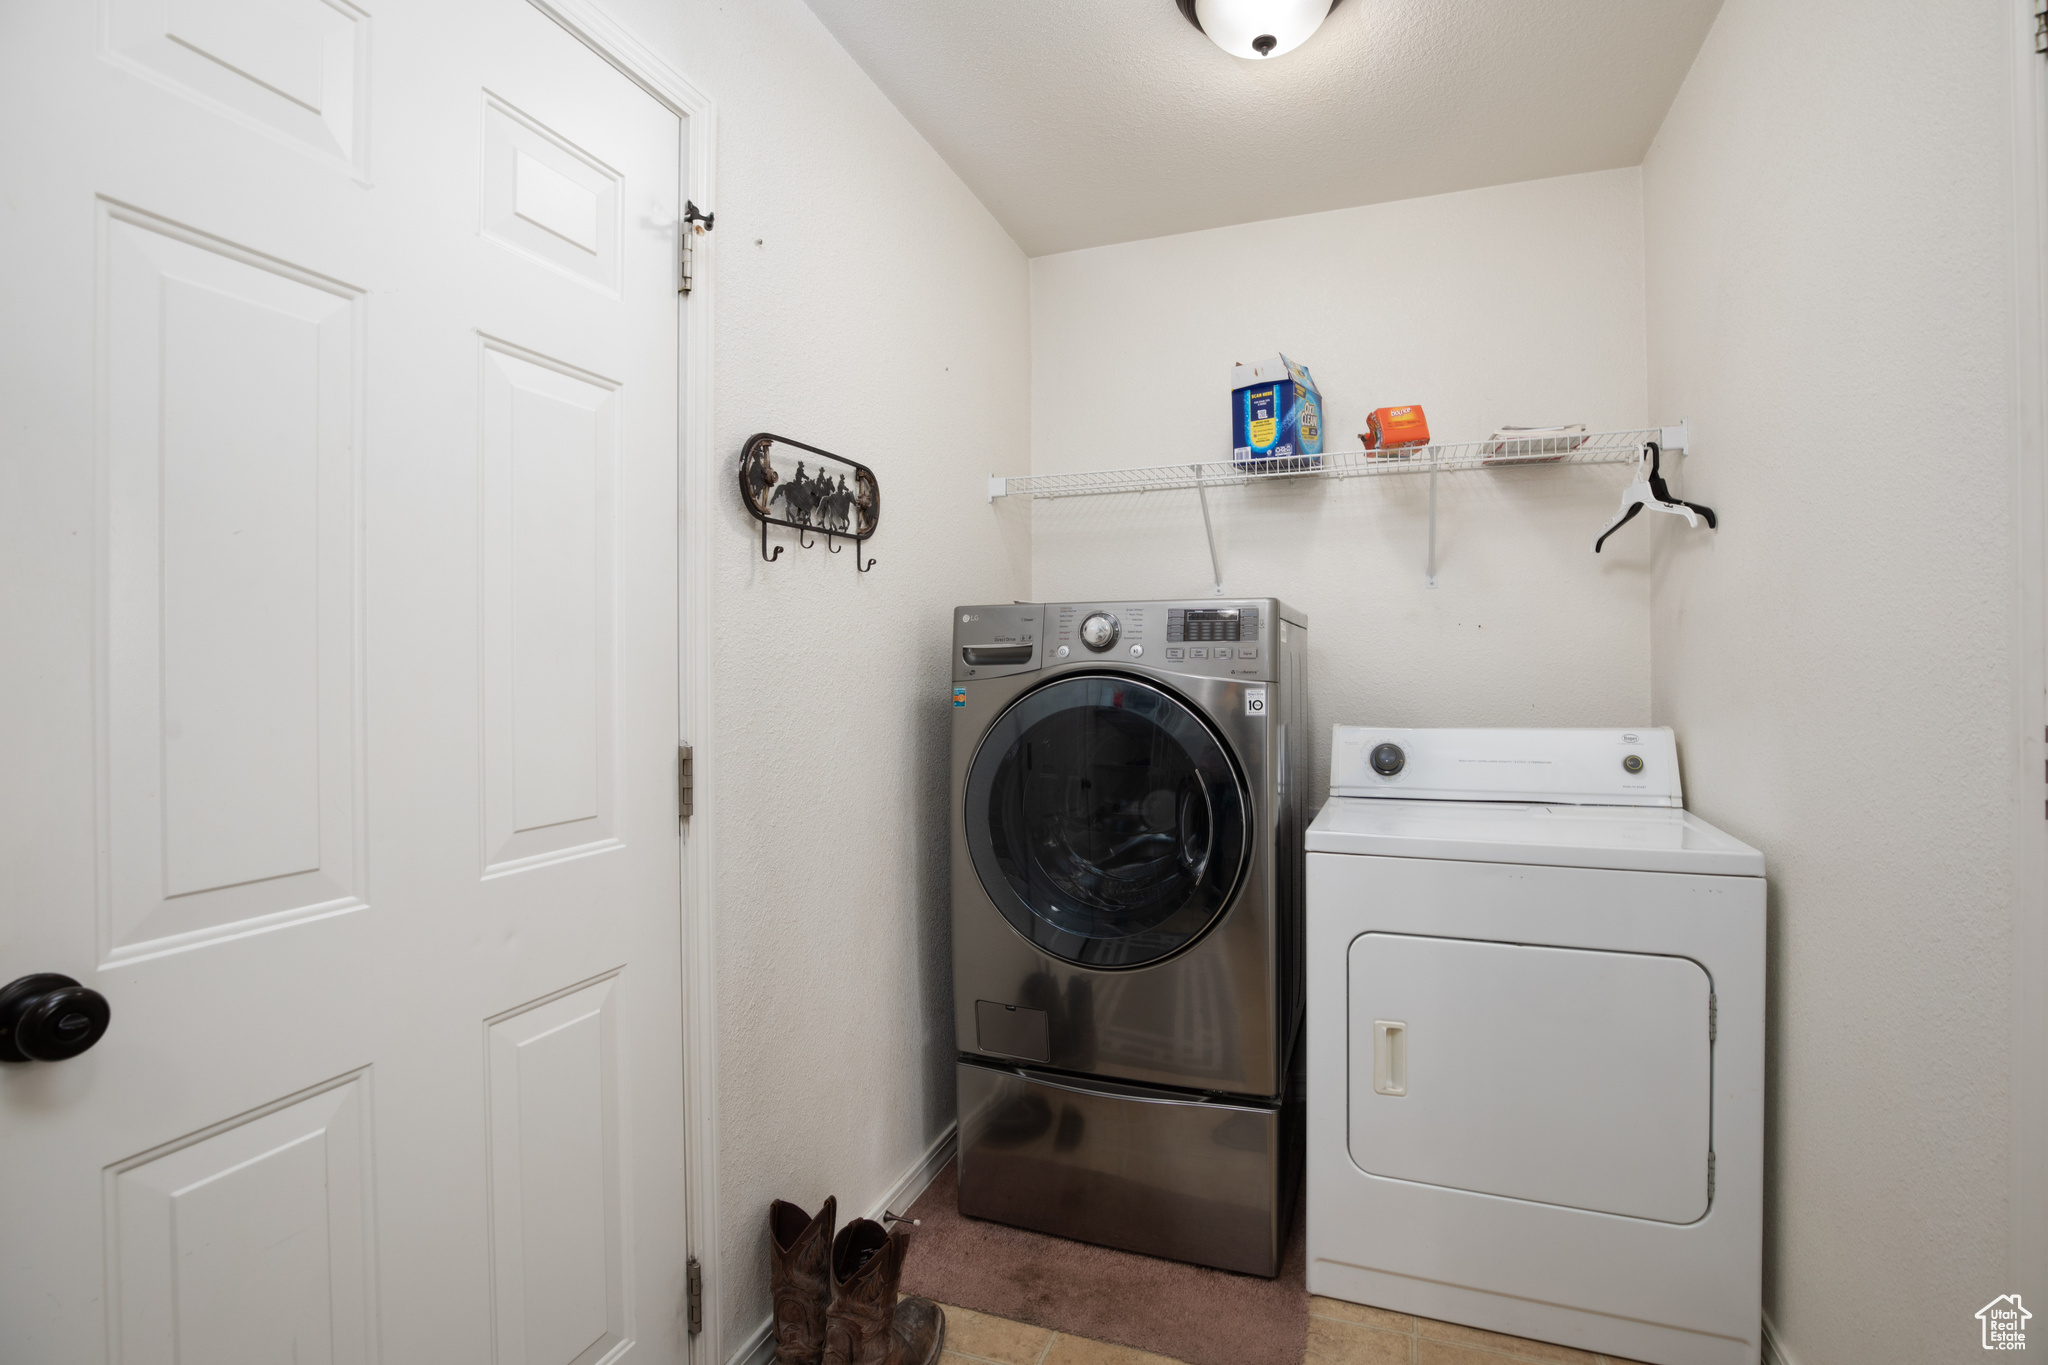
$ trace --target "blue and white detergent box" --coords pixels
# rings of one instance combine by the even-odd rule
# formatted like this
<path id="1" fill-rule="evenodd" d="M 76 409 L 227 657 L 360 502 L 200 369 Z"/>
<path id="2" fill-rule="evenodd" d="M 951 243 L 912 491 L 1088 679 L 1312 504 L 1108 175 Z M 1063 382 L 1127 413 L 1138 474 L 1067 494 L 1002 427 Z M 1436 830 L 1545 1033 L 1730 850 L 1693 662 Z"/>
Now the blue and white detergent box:
<path id="1" fill-rule="evenodd" d="M 1319 466 L 1323 447 L 1323 420 L 1320 395 L 1306 367 L 1280 356 L 1233 368 L 1232 387 L 1233 462 L 1237 465 L 1304 469 Z"/>

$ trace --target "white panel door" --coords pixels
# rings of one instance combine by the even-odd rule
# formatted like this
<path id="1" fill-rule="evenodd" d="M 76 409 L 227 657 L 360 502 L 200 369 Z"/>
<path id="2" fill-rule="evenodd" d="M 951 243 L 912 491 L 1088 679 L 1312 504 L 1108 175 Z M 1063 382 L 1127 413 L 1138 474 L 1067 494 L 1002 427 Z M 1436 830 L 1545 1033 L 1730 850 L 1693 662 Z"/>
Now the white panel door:
<path id="1" fill-rule="evenodd" d="M 1367 932 L 1350 943 L 1348 989 L 1348 1144 L 1353 1162 L 1370 1175 L 1682 1225 L 1704 1216 L 1708 1209 L 1711 1106 L 1710 980 L 1698 963 L 1682 957 Z"/>
<path id="2" fill-rule="evenodd" d="M 428 1361 L 556 1365 L 685 1358 L 676 629 L 679 118 L 523 0 L 106 0 L 0 6 L 0 143 L 9 172 L 0 235 L 0 787 L 0 979 L 61 971 L 108 997 L 113 1024 L 96 1048 L 66 1062 L 0 1064 L 0 1358 L 14 1365 Z"/>

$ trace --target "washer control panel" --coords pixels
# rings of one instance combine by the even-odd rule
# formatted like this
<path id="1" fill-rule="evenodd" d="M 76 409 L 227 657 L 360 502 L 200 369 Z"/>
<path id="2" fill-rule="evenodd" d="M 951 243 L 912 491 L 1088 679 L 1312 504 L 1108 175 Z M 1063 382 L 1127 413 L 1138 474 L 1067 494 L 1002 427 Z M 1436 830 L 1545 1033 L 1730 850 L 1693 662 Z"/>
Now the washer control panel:
<path id="1" fill-rule="evenodd" d="M 1271 644 L 1277 621 L 1277 604 L 1268 599 L 1206 603 L 1058 603 L 1045 606 L 1048 664 L 1139 664 L 1158 671 L 1254 680 L 1275 678 Z"/>
<path id="2" fill-rule="evenodd" d="M 1261 612 L 1259 605 L 1238 607 L 1198 608 L 1168 608 L 1168 640 L 1172 643 L 1205 644 L 1233 644 L 1258 641 Z"/>
<path id="3" fill-rule="evenodd" d="M 956 607 L 953 612 L 953 675 L 955 683 L 1070 667 L 1143 667 L 1146 671 L 1259 681 L 1276 680 L 1281 604 L 1272 599 L 1177 602 L 1017 603 Z"/>

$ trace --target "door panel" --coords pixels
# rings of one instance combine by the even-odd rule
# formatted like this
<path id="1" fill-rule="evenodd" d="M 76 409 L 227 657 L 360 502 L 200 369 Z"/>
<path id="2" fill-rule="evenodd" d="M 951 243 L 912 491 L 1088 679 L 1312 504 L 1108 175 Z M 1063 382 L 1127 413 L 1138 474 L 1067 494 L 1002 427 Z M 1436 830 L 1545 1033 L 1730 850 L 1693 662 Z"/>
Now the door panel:
<path id="1" fill-rule="evenodd" d="M 422 0 L 370 14 L 343 0 L 106 0 L 103 5 L 0 6 L 0 142 L 12 174 L 0 231 L 0 412 L 0 706 L 25 722 L 0 729 L 0 975 L 63 971 L 108 996 L 114 1023 L 97 1048 L 67 1063 L 0 1066 L 0 1222 L 45 1232 L 0 1243 L 0 1353 L 12 1365 L 113 1361 L 567 1361 L 684 1359 L 679 836 L 675 799 L 679 119 L 525 0 Z"/>
<path id="2" fill-rule="evenodd" d="M 617 981 L 608 978 L 493 1021 L 489 1028 L 494 1309 L 501 1360 L 581 1364 L 600 1359 L 623 1339 L 627 1328 L 625 1302 L 629 1252 L 624 1233 L 618 1100 Z"/>
<path id="3" fill-rule="evenodd" d="M 622 179 L 618 172 L 542 123 L 492 95 L 486 100 L 483 215 L 483 233 L 494 241 L 616 296 L 619 289 Z"/>
<path id="4" fill-rule="evenodd" d="M 115 960 L 194 946 L 220 935 L 359 906 L 358 598 L 354 549 L 357 421 L 362 395 L 359 290 L 131 209 L 100 203 L 105 373 L 99 404 L 106 445 L 104 672 L 108 877 L 106 956 Z"/>
<path id="5" fill-rule="evenodd" d="M 1671 1223 L 1691 1223 L 1707 1212 L 1712 1082 L 1708 974 L 1689 958 L 1367 932 L 1353 940 L 1349 952 L 1349 1146 L 1354 1163 L 1371 1175 Z"/>
<path id="6" fill-rule="evenodd" d="M 204 106 L 355 172 L 363 170 L 368 119 L 370 35 L 368 15 L 343 0 L 105 0 L 101 50 L 113 61 Z"/>
<path id="7" fill-rule="evenodd" d="M 237 1365 L 289 1360 L 314 1365 L 358 1365 L 373 1359 L 372 1263 L 367 1076 L 360 1072 L 192 1139 L 120 1164 L 108 1173 L 112 1358 L 121 1365 L 171 1365 L 192 1361 Z"/>
<path id="8" fill-rule="evenodd" d="M 613 661 L 613 605 L 617 596 L 613 486 L 617 454 L 619 391 L 617 383 L 486 337 L 483 344 L 483 422 L 485 537 L 485 815 L 487 876 L 617 845 L 613 835 L 615 729 Z"/>

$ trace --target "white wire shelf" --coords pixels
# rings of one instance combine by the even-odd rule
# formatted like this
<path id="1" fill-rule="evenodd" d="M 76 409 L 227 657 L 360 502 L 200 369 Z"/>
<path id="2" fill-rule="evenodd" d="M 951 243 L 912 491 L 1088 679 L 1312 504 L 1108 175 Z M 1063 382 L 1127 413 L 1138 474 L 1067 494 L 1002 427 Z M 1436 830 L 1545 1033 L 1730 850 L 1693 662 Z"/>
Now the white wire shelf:
<path id="1" fill-rule="evenodd" d="M 1243 466 L 1227 461 L 1196 462 L 1081 472 L 990 477 L 987 497 L 1028 496 L 1037 499 L 1225 487 L 1278 480 L 1426 474 L 1474 469 L 1544 468 L 1632 463 L 1643 441 L 1656 441 L 1666 452 L 1684 452 L 1687 439 L 1686 424 L 1505 442 L 1492 440 L 1433 444 L 1394 451 L 1339 450 L 1322 454 L 1319 464 L 1283 462 L 1294 467 Z"/>
<path id="2" fill-rule="evenodd" d="M 1688 449 L 1687 423 L 1673 425 L 1632 430 L 1432 444 L 1390 451 L 1344 450 L 1323 453 L 1314 464 L 1293 460 L 1260 467 L 1213 461 L 1055 474 L 989 477 L 988 499 L 1022 495 L 1037 499 L 1194 489 L 1199 493 L 1216 594 L 1223 595 L 1223 577 L 1207 496 L 1208 489 L 1280 480 L 1430 474 L 1428 550 L 1425 575 L 1427 587 L 1436 587 L 1436 474 L 1473 469 L 1538 469 L 1630 463 L 1637 459 L 1643 442 L 1655 441 L 1663 452 L 1682 453 Z"/>

